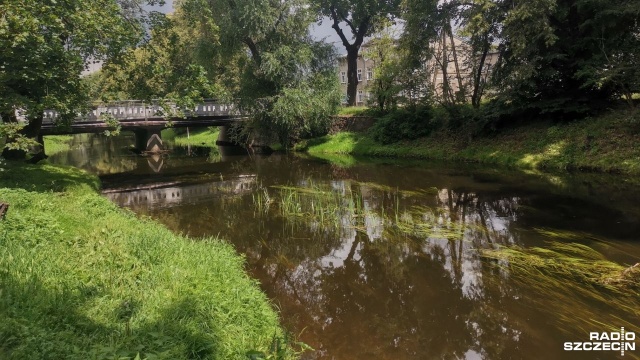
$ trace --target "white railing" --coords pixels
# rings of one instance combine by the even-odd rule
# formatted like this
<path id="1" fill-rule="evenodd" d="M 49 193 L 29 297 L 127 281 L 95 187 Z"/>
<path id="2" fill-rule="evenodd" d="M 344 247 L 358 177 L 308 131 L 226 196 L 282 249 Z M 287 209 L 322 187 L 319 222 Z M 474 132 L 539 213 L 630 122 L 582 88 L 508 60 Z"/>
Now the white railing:
<path id="1" fill-rule="evenodd" d="M 234 105 L 213 100 L 205 101 L 197 105 L 192 109 L 181 109 L 174 103 L 147 102 L 134 100 L 116 102 L 114 103 L 97 105 L 93 110 L 86 114 L 79 114 L 75 122 L 101 121 L 107 118 L 112 118 L 116 120 L 145 120 L 151 118 L 176 117 L 183 116 L 192 117 L 239 115 L 234 106 Z M 43 123 L 53 123 L 58 116 L 58 112 L 51 110 L 44 110 Z"/>

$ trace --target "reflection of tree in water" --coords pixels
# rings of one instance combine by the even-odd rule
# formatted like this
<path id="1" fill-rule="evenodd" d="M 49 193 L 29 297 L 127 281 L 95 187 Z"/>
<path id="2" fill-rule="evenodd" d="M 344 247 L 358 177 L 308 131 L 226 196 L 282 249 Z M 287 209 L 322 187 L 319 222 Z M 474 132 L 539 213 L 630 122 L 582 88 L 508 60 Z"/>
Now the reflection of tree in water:
<path id="1" fill-rule="evenodd" d="M 340 227 L 320 226 L 312 217 L 294 222 L 282 216 L 276 207 L 265 213 L 256 211 L 252 195 L 220 196 L 205 204 L 156 210 L 152 214 L 175 229 L 195 236 L 216 235 L 231 240 L 238 250 L 246 255 L 249 269 L 280 308 L 285 322 L 295 334 L 305 329 L 300 339 L 318 349 L 311 357 L 344 358 L 463 358 L 474 354 L 483 358 L 533 358 L 542 348 L 551 357 L 561 358 L 560 331 L 554 328 L 543 306 L 555 299 L 543 299 L 531 288 L 524 288 L 514 282 L 507 271 L 482 258 L 477 250 L 504 245 L 540 244 L 540 238 L 522 229 L 523 218 L 531 217 L 531 196 L 514 191 L 499 191 L 490 183 L 475 183 L 467 177 L 415 171 L 399 172 L 397 168 L 379 167 L 341 171 L 339 179 L 326 167 L 296 159 L 274 157 L 262 159 L 252 164 L 240 163 L 233 166 L 244 171 L 256 171 L 262 186 L 268 188 L 276 204 L 279 192 L 270 185 L 306 186 L 310 180 L 342 196 L 357 196 L 363 204 L 353 212 L 343 209 L 336 213 L 340 218 Z M 598 308 L 584 308 L 597 313 Z"/>
<path id="2" fill-rule="evenodd" d="M 282 240 L 260 246 L 260 252 L 242 248 L 264 285 L 281 303 L 285 318 L 297 329 L 307 328 L 302 337 L 318 348 L 318 354 L 338 354 L 343 358 L 371 357 L 378 358 L 420 358 L 424 356 L 460 358 L 470 349 L 482 353 L 482 348 L 476 345 L 475 337 L 486 332 L 473 329 L 485 325 L 482 321 L 470 322 L 475 313 L 476 290 L 483 287 L 478 273 L 483 271 L 482 261 L 474 248 L 510 243 L 515 240 L 499 227 L 501 217 L 506 224 L 515 214 L 518 199 L 503 199 L 490 203 L 481 203 L 475 194 L 443 190 L 434 195 L 403 196 L 348 182 L 332 181 L 333 190 L 344 194 L 354 190 L 363 196 L 365 214 L 342 213 L 344 227 L 334 230 L 330 236 L 313 226 L 295 233 L 304 241 L 296 240 L 293 234 L 282 234 Z M 430 211 L 427 217 L 438 223 L 430 228 L 434 236 L 445 233 L 445 239 L 397 232 L 393 220 L 395 211 L 408 211 L 418 205 Z M 491 328 L 504 328 L 505 319 L 500 317 L 501 323 Z M 325 242 L 339 238 L 339 242 Z M 291 228 L 284 225 L 280 229 Z"/>
<path id="3" fill-rule="evenodd" d="M 75 134 L 70 141 L 70 150 L 56 154 L 51 157 L 51 162 L 68 165 L 72 165 L 99 175 L 120 173 L 133 170 L 137 167 L 137 161 L 133 153 L 129 152 L 129 146 L 135 143 L 133 137 L 124 135 L 116 137 L 108 137 L 102 134 Z"/>

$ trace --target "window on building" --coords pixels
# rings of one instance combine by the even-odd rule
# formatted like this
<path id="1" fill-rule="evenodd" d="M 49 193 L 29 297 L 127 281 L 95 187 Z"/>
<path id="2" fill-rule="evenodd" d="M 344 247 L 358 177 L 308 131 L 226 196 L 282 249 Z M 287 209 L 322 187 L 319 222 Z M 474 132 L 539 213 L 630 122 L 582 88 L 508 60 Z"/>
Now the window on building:
<path id="1" fill-rule="evenodd" d="M 358 69 L 357 72 L 357 78 L 359 82 L 362 81 L 362 69 Z"/>
<path id="2" fill-rule="evenodd" d="M 373 78 L 373 73 L 372 69 L 368 69 L 367 74 L 367 80 L 372 80 Z"/>
<path id="3" fill-rule="evenodd" d="M 358 92 L 358 102 L 363 102 L 363 92 L 364 91 L 360 90 Z"/>
<path id="4" fill-rule="evenodd" d="M 343 84 L 347 82 L 346 79 L 346 72 L 342 71 L 344 72 L 341 72 L 341 83 L 343 83 Z"/>

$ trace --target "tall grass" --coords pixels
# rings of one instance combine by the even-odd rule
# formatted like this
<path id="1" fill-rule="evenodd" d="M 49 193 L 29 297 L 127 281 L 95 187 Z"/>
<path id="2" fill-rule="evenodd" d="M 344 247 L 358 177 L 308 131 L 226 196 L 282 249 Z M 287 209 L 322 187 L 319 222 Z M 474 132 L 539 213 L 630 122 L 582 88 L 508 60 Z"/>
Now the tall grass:
<path id="1" fill-rule="evenodd" d="M 505 247 L 481 251 L 482 256 L 495 261 L 495 265 L 505 270 L 504 275 L 523 289 L 527 289 L 536 296 L 540 309 L 549 312 L 559 327 L 576 323 L 586 332 L 607 327 L 617 331 L 621 325 L 631 331 L 639 332 L 640 328 L 634 319 L 640 319 L 640 264 L 625 266 L 606 260 L 604 256 L 590 247 L 580 243 L 552 241 L 545 247 L 522 248 L 518 247 Z M 594 307 L 616 309 L 616 312 L 593 313 Z"/>
<path id="2" fill-rule="evenodd" d="M 338 232 L 346 230 L 355 230 L 365 232 L 364 219 L 368 219 L 370 224 L 375 223 L 386 231 L 389 237 L 412 237 L 420 242 L 430 238 L 461 240 L 465 229 L 470 229 L 470 225 L 457 222 L 444 223 L 438 220 L 443 210 L 418 206 L 405 207 L 403 198 L 431 196 L 438 192 L 435 188 L 413 191 L 402 190 L 378 184 L 351 181 L 340 191 L 330 187 L 307 180 L 305 186 L 274 186 L 270 188 L 262 188 L 253 195 L 253 201 L 257 213 L 264 214 L 273 210 L 293 226 L 302 226 Z M 363 197 L 363 189 L 391 196 L 392 201 L 385 204 L 374 204 Z"/>
<path id="3" fill-rule="evenodd" d="M 288 345 L 273 347 L 274 339 L 284 338 L 276 314 L 254 280 L 250 279 L 243 270 L 243 259 L 225 242 L 216 238 L 192 239 L 176 235 L 151 220 L 137 218 L 133 213 L 120 209 L 97 194 L 98 180 L 76 169 L 47 165 L 43 166 L 7 166 L 0 180 L 0 200 L 12 204 L 5 221 L 0 221 L 0 359 L 132 359 L 138 357 L 152 359 L 244 359 L 249 354 L 277 354 L 286 357 L 293 356 Z"/>

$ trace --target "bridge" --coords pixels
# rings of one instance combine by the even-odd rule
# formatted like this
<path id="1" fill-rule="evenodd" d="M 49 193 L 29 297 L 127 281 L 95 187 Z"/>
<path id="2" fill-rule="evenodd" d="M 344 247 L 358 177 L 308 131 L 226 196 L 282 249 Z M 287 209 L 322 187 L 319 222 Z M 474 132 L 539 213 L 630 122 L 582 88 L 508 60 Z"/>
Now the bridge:
<path id="1" fill-rule="evenodd" d="M 172 182 L 147 184 L 131 187 L 104 189 L 102 193 L 109 199 L 120 206 L 132 208 L 141 207 L 152 209 L 168 207 L 178 205 L 202 203 L 221 196 L 237 195 L 251 193 L 257 186 L 256 176 L 252 174 L 246 175 L 238 175 L 236 178 L 224 180 L 191 183 L 187 182 Z"/>
<path id="2" fill-rule="evenodd" d="M 58 124 L 59 115 L 56 111 L 48 110 L 44 112 L 43 121 L 40 134 L 45 135 L 71 134 L 82 133 L 97 133 L 114 130 L 118 127 L 123 131 L 133 131 L 136 139 L 136 148 L 141 151 L 155 153 L 161 152 L 164 148 L 161 136 L 161 130 L 172 127 L 200 127 L 219 126 L 223 127 L 218 140 L 221 144 L 229 142 L 226 133 L 225 128 L 233 122 L 245 118 L 232 104 L 212 100 L 208 100 L 196 105 L 193 109 L 181 109 L 175 103 L 148 102 L 133 100 L 129 100 L 96 106 L 89 113 L 80 115 L 69 125 Z"/>

